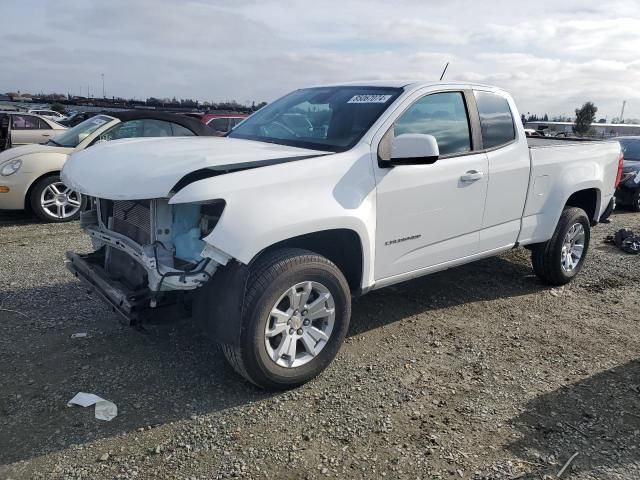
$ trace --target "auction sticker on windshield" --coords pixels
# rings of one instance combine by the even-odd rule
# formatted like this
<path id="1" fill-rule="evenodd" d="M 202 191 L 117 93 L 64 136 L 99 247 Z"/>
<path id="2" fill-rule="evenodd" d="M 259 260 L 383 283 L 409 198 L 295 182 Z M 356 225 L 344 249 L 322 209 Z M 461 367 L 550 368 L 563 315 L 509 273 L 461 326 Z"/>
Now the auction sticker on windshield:
<path id="1" fill-rule="evenodd" d="M 360 95 L 356 95 L 351 98 L 347 103 L 386 103 L 393 95 L 373 94 L 362 94 Z"/>

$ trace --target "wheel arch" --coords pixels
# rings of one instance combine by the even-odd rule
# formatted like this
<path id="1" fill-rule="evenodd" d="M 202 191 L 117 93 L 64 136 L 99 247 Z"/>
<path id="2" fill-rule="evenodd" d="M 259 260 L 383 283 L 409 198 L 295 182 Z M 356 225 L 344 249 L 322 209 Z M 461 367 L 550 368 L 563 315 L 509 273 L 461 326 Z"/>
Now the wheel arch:
<path id="1" fill-rule="evenodd" d="M 38 182 L 46 177 L 58 175 L 59 176 L 61 172 L 60 170 L 54 170 L 43 174 L 33 179 L 29 185 L 26 191 L 24 198 L 24 208 L 31 210 L 31 204 L 30 200 L 31 194 L 35 186 Z"/>
<path id="2" fill-rule="evenodd" d="M 331 261 L 339 268 L 346 278 L 352 292 L 359 293 L 362 287 L 362 281 L 364 277 L 364 253 L 362 241 L 358 233 L 352 229 L 344 228 L 336 228 L 303 234 L 277 242 L 263 249 L 252 259 L 251 263 L 255 262 L 258 258 L 266 253 L 282 248 L 299 248 L 311 251 L 325 257 Z"/>
<path id="3" fill-rule="evenodd" d="M 224 344 L 235 344 L 239 341 L 242 324 L 238 319 L 243 318 L 243 305 L 252 266 L 263 256 L 277 250 L 287 248 L 301 248 L 324 256 L 333 262 L 344 274 L 352 293 L 360 293 L 362 281 L 364 253 L 360 236 L 354 230 L 337 228 L 307 233 L 276 242 L 264 248 L 246 263 L 234 259 L 218 269 L 208 282 L 196 291 L 193 304 L 193 316 L 208 337 Z"/>
<path id="4" fill-rule="evenodd" d="M 575 207 L 580 208 L 586 212 L 592 225 L 598 222 L 599 214 L 599 209 L 601 201 L 601 192 L 599 188 L 593 187 L 579 190 L 571 194 L 565 203 L 565 207 Z"/>

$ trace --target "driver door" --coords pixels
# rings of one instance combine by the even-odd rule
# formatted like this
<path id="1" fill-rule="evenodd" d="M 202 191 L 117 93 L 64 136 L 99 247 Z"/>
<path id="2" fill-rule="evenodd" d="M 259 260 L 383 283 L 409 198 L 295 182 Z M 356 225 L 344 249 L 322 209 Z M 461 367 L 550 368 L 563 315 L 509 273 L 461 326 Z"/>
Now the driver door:
<path id="1" fill-rule="evenodd" d="M 401 165 L 385 168 L 376 165 L 377 203 L 375 282 L 397 276 L 405 276 L 442 265 L 477 253 L 479 246 L 479 234 L 482 224 L 488 181 L 488 161 L 485 152 L 474 152 L 473 132 L 467 106 L 470 97 L 462 91 L 446 91 L 427 94 L 416 100 L 398 117 L 381 142 L 388 141 L 401 134 L 416 133 L 433 135 L 438 143 L 440 155 L 436 163 L 419 165 Z"/>

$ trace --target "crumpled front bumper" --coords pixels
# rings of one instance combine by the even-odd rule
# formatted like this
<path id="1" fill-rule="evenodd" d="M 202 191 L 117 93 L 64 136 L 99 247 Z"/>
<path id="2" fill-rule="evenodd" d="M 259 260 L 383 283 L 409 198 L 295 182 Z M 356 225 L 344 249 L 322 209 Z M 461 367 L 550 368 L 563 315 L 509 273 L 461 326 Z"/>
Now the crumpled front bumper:
<path id="1" fill-rule="evenodd" d="M 85 226 L 84 231 L 91 236 L 96 245 L 106 245 L 124 252 L 144 268 L 148 276 L 150 288 L 155 291 L 191 290 L 199 287 L 207 281 L 215 272 L 218 262 L 209 258 L 202 261 L 202 265 L 192 271 L 183 271 L 167 267 L 158 262 L 152 245 L 141 246 L 125 236 L 111 231 L 106 231 L 96 226 Z"/>

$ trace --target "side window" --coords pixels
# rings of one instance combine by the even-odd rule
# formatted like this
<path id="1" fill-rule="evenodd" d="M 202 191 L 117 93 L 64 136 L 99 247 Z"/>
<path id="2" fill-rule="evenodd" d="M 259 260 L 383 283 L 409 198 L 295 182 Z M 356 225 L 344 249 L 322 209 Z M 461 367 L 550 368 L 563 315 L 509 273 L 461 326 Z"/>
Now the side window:
<path id="1" fill-rule="evenodd" d="M 485 149 L 498 147 L 509 143 L 515 140 L 515 130 L 513 118 L 508 102 L 504 97 L 488 92 L 476 91 L 475 96 L 480 118 L 483 146 Z"/>
<path id="2" fill-rule="evenodd" d="M 398 136 L 402 134 L 415 133 L 432 135 L 436 138 L 441 155 L 449 155 L 471 151 L 471 137 L 467 112 L 462 92 L 442 92 L 424 96 L 408 108 L 394 124 L 394 135 Z"/>
<path id="3" fill-rule="evenodd" d="M 29 115 L 12 115 L 12 128 L 18 130 L 28 130 L 39 129 L 39 121 L 38 117 L 33 116 Z"/>
<path id="4" fill-rule="evenodd" d="M 190 130 L 180 125 L 175 123 L 171 123 L 172 133 L 173 131 L 173 136 L 194 136 L 194 133 Z"/>
<path id="5" fill-rule="evenodd" d="M 228 124 L 230 119 L 226 118 L 213 118 L 208 124 L 212 129 L 218 132 L 227 133 L 229 130 Z"/>
<path id="6" fill-rule="evenodd" d="M 51 129 L 50 125 L 44 120 L 42 119 L 38 119 L 39 123 L 39 129 Z"/>
<path id="7" fill-rule="evenodd" d="M 143 125 L 142 120 L 133 120 L 120 123 L 100 135 L 96 140 L 105 141 L 110 141 L 119 139 L 141 137 L 143 132 Z"/>
<path id="8" fill-rule="evenodd" d="M 148 119 L 143 121 L 143 137 L 163 137 L 172 136 L 172 131 L 170 122 Z"/>

